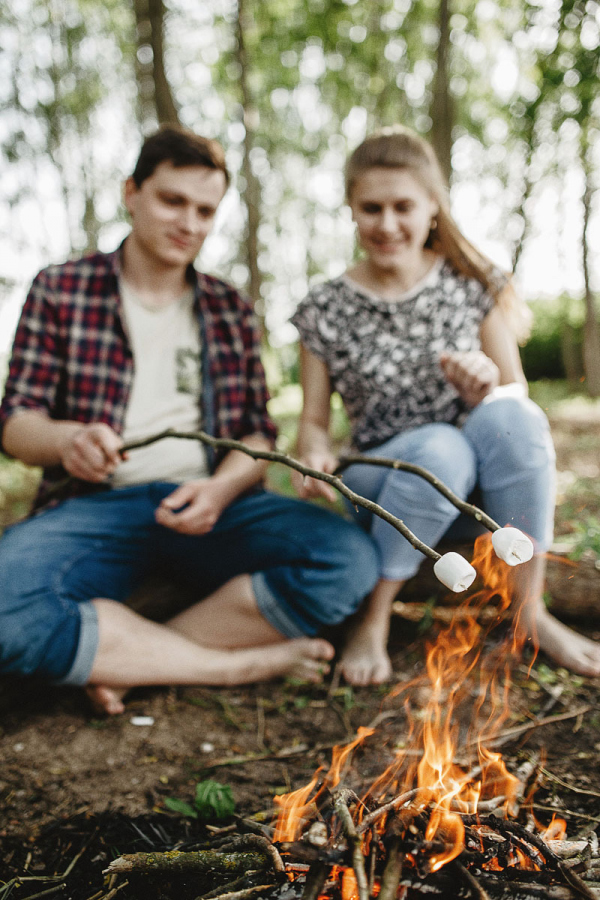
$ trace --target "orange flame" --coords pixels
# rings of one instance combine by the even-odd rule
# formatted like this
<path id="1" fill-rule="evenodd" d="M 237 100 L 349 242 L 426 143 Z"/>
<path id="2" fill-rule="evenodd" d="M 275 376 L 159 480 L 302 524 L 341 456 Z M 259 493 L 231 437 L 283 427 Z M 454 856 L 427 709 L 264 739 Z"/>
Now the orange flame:
<path id="1" fill-rule="evenodd" d="M 342 884 L 341 888 L 342 900 L 359 900 L 359 895 L 357 879 L 353 868 L 345 868 L 342 875 Z"/>
<path id="2" fill-rule="evenodd" d="M 321 792 L 326 788 L 333 789 L 339 784 L 343 768 L 351 752 L 369 736 L 373 733 L 374 729 L 360 726 L 356 738 L 348 744 L 334 747 L 332 753 L 332 762 L 329 770 L 325 776 L 321 788 L 312 799 L 310 803 L 307 802 L 317 784 L 318 776 L 322 768 L 317 770 L 310 783 L 296 791 L 280 796 L 274 797 L 274 802 L 281 808 L 276 825 L 273 841 L 293 841 L 299 836 L 306 818 L 310 813 Z"/>
<path id="3" fill-rule="evenodd" d="M 476 540 L 473 563 L 485 585 L 468 597 L 461 608 L 470 615 L 457 617 L 426 649 L 426 675 L 402 685 L 388 696 L 403 694 L 410 732 L 392 763 L 372 784 L 366 796 L 379 800 L 409 791 L 415 792 L 414 807 L 430 810 L 425 838 L 440 845 L 430 858 L 430 868 L 434 872 L 459 855 L 464 848 L 465 825 L 457 811 L 474 814 L 481 801 L 502 797 L 506 814 L 510 813 L 518 796 L 519 781 L 508 772 L 500 754 L 486 748 L 509 716 L 510 665 L 520 647 L 514 636 L 481 659 L 485 638 L 511 604 L 517 577 L 511 568 L 496 557 L 489 534 Z M 302 826 L 302 820 L 312 806 L 307 802 L 316 785 L 316 774 L 311 783 L 301 790 L 276 799 L 281 809 L 274 840 L 293 840 Z M 372 733 L 372 729 L 360 729 L 357 738 L 345 746 L 334 748 L 331 765 L 322 787 L 334 788 L 340 781 L 352 750 Z M 353 870 L 346 869 L 343 876 L 349 884 L 342 890 L 343 900 L 354 900 Z M 455 761 L 459 745 L 471 753 L 471 766 L 457 765 Z M 489 618 L 485 627 L 478 623 L 479 613 L 492 604 L 498 616 Z M 551 834 L 559 833 L 560 826 L 552 822 L 548 829 Z M 523 632 L 516 626 L 512 632 L 519 635 Z M 385 821 L 382 817 L 377 825 L 381 829 Z M 530 859 L 521 865 L 532 866 Z M 489 868 L 499 864 L 491 860 Z M 468 717 L 459 715 L 466 709 Z"/>
<path id="4" fill-rule="evenodd" d="M 566 821 L 554 814 L 551 822 L 543 832 L 542 837 L 546 840 L 563 840 L 566 836 Z"/>
<path id="5" fill-rule="evenodd" d="M 274 796 L 275 805 L 281 806 L 273 838 L 274 842 L 283 841 L 292 841 L 296 839 L 301 831 L 307 816 L 311 810 L 311 805 L 307 801 L 316 785 L 320 769 L 318 769 L 309 783 L 305 786 L 293 792 L 280 796 Z"/>

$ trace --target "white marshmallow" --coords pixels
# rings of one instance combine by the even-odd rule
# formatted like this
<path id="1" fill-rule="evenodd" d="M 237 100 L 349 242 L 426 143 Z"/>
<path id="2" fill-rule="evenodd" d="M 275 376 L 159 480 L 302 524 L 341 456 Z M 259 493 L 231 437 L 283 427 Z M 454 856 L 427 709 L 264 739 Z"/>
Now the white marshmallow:
<path id="1" fill-rule="evenodd" d="M 476 571 L 465 558 L 455 552 L 448 552 L 441 556 L 434 564 L 434 572 L 437 578 L 447 587 L 455 592 L 461 592 L 467 589 L 472 583 L 477 575 Z"/>
<path id="2" fill-rule="evenodd" d="M 534 551 L 533 543 L 528 536 L 518 529 L 510 526 L 506 526 L 497 530 L 492 533 L 492 542 L 496 555 L 509 565 L 514 566 L 526 562 L 532 558 Z"/>

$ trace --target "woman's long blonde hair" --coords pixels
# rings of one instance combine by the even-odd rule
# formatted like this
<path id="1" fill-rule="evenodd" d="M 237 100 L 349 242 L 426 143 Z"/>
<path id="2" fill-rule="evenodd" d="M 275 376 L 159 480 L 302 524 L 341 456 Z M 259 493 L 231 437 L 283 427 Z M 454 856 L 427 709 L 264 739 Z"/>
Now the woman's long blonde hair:
<path id="1" fill-rule="evenodd" d="M 366 171 L 377 167 L 407 169 L 436 202 L 439 208 L 425 246 L 445 257 L 457 272 L 476 279 L 486 288 L 505 312 L 509 323 L 519 340 L 524 340 L 530 331 L 531 311 L 515 292 L 509 275 L 503 277 L 498 270 L 461 232 L 450 212 L 449 191 L 440 166 L 432 146 L 415 132 L 402 126 L 381 129 L 368 137 L 351 153 L 346 166 L 346 197 L 350 202 L 356 181 Z"/>

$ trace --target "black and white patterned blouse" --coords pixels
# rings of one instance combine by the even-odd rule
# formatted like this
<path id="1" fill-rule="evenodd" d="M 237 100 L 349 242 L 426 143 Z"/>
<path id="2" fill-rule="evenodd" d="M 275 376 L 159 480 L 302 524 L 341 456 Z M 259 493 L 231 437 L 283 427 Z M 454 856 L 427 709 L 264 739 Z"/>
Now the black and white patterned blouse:
<path id="1" fill-rule="evenodd" d="M 378 445 L 406 429 L 433 422 L 459 423 L 467 408 L 454 389 L 445 379 L 438 363 L 441 351 L 471 351 L 480 349 L 480 328 L 483 320 L 494 304 L 494 299 L 479 281 L 456 273 L 447 261 L 439 260 L 420 283 L 397 299 L 389 300 L 378 296 L 354 282 L 346 275 L 314 287 L 300 304 L 292 320 L 305 347 L 326 363 L 333 388 L 341 395 L 351 423 L 353 443 L 359 451 Z"/>

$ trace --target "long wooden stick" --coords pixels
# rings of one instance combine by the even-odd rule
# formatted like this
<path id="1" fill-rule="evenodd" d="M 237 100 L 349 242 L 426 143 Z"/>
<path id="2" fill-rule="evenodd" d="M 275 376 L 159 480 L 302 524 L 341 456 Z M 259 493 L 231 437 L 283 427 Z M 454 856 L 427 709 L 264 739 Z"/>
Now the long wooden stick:
<path id="1" fill-rule="evenodd" d="M 334 474 L 342 473 L 349 465 L 366 464 L 376 465 L 415 474 L 428 482 L 460 511 L 473 517 L 476 521 L 480 522 L 491 531 L 499 530 L 500 525 L 480 508 L 461 499 L 443 482 L 428 470 L 420 466 L 400 460 L 394 460 L 390 458 L 350 454 L 340 457 L 339 464 Z"/>
<path id="2" fill-rule="evenodd" d="M 326 482 L 335 488 L 353 504 L 361 506 L 390 524 L 400 532 L 413 547 L 434 560 L 439 560 L 441 555 L 418 538 L 403 521 L 376 503 L 352 491 L 342 480 L 337 473 L 342 471 L 349 465 L 354 463 L 381 465 L 415 474 L 427 481 L 460 510 L 472 516 L 492 531 L 498 530 L 501 526 L 479 508 L 462 500 L 432 473 L 422 467 L 406 462 L 377 457 L 359 456 L 344 456 L 340 461 L 340 465 L 334 474 L 326 473 L 307 466 L 286 454 L 276 451 L 262 451 L 253 449 L 240 441 L 222 438 L 216 438 L 202 431 L 183 432 L 172 429 L 168 429 L 146 438 L 124 444 L 120 450 L 121 456 L 132 450 L 147 446 L 165 438 L 174 438 L 196 440 L 215 449 L 236 450 L 258 460 L 280 463 L 294 469 L 306 477 L 310 477 Z"/>
<path id="3" fill-rule="evenodd" d="M 166 438 L 179 438 L 199 441 L 215 449 L 234 450 L 242 452 L 254 459 L 280 463 L 294 469 L 303 475 L 324 481 L 334 487 L 354 505 L 358 505 L 377 515 L 398 530 L 413 547 L 425 555 L 436 561 L 441 558 L 440 554 L 422 541 L 408 528 L 403 521 L 386 510 L 378 504 L 365 498 L 348 488 L 338 476 L 323 472 L 304 465 L 286 454 L 276 451 L 266 451 L 254 450 L 242 442 L 231 439 L 215 438 L 202 431 L 182 432 L 170 428 L 141 440 L 124 444 L 119 451 L 122 456 L 132 450 L 146 446 Z"/>

